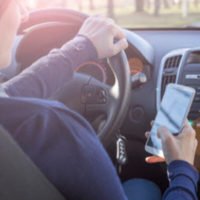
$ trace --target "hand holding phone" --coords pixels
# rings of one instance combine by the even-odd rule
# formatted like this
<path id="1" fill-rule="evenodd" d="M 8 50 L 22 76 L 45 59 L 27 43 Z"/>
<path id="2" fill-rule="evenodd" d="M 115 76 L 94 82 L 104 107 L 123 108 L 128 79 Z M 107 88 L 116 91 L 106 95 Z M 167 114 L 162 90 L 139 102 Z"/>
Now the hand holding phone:
<path id="1" fill-rule="evenodd" d="M 168 164 L 173 161 L 176 160 L 183 160 L 191 164 L 192 165 L 194 164 L 195 152 L 196 152 L 197 144 L 196 134 L 194 130 L 189 124 L 187 121 L 186 122 L 183 129 L 180 134 L 175 137 L 174 136 L 172 133 L 170 133 L 168 129 L 164 127 L 161 127 L 158 132 L 159 137 L 160 137 L 166 162 Z"/>
<path id="2" fill-rule="evenodd" d="M 148 139 L 145 146 L 145 150 L 148 152 L 161 157 L 164 157 L 161 140 L 159 139 L 157 135 L 159 127 L 164 126 L 168 128 L 169 132 L 171 132 L 171 134 L 179 134 L 181 131 L 191 106 L 194 97 L 195 91 L 193 88 L 188 87 L 176 84 L 168 84 L 164 95 L 161 104 L 160 109 L 157 114 Z"/>

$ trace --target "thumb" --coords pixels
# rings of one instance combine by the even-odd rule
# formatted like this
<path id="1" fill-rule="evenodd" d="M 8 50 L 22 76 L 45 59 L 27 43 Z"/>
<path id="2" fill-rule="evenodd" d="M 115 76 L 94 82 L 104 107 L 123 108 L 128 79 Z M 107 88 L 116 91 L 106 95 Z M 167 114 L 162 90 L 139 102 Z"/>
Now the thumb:
<path id="1" fill-rule="evenodd" d="M 113 47 L 113 55 L 116 55 L 117 54 L 122 50 L 126 49 L 128 47 L 128 43 L 126 38 L 124 38 L 120 40 L 115 43 Z"/>
<path id="2" fill-rule="evenodd" d="M 160 127 L 158 130 L 158 136 L 161 140 L 163 145 L 164 144 L 168 146 L 168 147 L 172 145 L 173 145 L 174 141 L 174 137 L 166 127 Z"/>
<path id="3" fill-rule="evenodd" d="M 165 160 L 166 159 L 161 157 L 155 156 L 148 156 L 150 157 L 146 157 L 145 160 L 146 162 L 150 164 L 164 162 Z"/>

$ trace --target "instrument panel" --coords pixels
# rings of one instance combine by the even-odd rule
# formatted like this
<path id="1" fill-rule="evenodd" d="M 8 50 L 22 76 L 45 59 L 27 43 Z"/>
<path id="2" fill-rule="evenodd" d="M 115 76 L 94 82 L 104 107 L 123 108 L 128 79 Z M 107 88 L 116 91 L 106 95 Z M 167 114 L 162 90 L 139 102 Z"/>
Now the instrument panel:
<path id="1" fill-rule="evenodd" d="M 145 69 L 144 63 L 137 57 L 132 57 L 128 59 L 129 64 L 130 68 L 130 71 L 131 75 L 135 75 L 135 74 L 144 72 L 144 67 Z"/>
<path id="2" fill-rule="evenodd" d="M 95 62 L 91 61 L 93 62 L 87 62 L 78 67 L 77 72 L 85 74 L 90 75 L 100 81 L 104 83 L 108 82 L 107 81 L 107 69 L 105 65 L 104 64 L 104 63 L 99 62 Z"/>
<path id="3" fill-rule="evenodd" d="M 97 62 L 87 62 L 78 67 L 77 72 L 83 73 L 91 76 L 102 82 L 110 85 L 114 84 L 114 77 L 113 73 L 108 64 L 105 58 L 105 60 L 101 60 Z M 138 56 L 136 56 L 128 55 L 128 61 L 130 69 L 130 75 L 133 76 L 137 74 L 141 73 L 145 74 L 148 79 L 149 77 L 150 71 L 150 67 Z"/>

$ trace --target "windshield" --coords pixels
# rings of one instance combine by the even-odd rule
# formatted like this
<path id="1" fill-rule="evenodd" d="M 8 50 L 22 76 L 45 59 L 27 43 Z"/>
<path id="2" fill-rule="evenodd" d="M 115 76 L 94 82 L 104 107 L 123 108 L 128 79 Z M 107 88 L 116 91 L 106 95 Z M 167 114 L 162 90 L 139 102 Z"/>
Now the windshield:
<path id="1" fill-rule="evenodd" d="M 173 28 L 180 27 L 200 27 L 200 0 L 28 0 L 30 9 L 42 8 L 57 7 L 67 8 L 77 10 L 89 14 L 100 14 L 108 16 L 114 18 L 122 27 L 131 28 L 164 28 L 169 27 Z"/>

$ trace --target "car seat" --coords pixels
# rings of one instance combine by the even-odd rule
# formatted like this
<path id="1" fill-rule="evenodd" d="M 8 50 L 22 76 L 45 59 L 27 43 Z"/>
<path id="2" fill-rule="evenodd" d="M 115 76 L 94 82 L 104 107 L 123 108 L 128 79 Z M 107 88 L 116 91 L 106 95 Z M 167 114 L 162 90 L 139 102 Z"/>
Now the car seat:
<path id="1" fill-rule="evenodd" d="M 3 200 L 64 200 L 65 198 L 59 192 L 47 179 L 34 164 L 13 139 L 7 131 L 0 125 L 0 199 Z"/>

